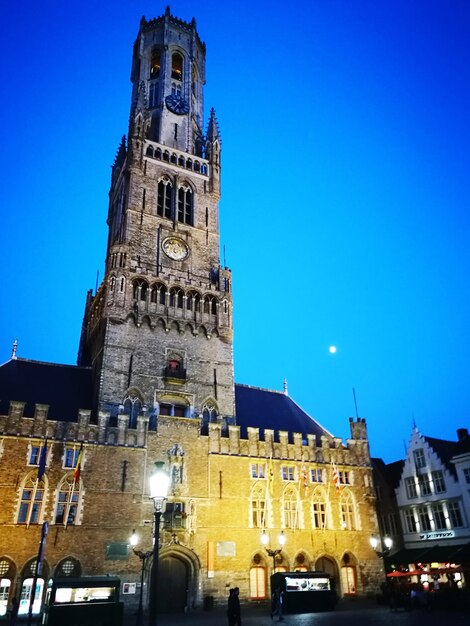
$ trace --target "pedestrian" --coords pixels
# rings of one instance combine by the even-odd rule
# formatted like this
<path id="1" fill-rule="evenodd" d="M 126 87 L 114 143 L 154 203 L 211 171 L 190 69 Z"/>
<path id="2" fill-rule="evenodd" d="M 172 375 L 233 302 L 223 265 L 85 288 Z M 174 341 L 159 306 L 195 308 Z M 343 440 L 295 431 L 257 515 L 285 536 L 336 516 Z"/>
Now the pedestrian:
<path id="1" fill-rule="evenodd" d="M 236 617 L 235 596 L 235 589 L 230 587 L 227 608 L 228 626 L 235 626 L 236 620 L 235 622 Z"/>
<path id="2" fill-rule="evenodd" d="M 279 586 L 277 586 L 272 594 L 271 599 L 271 618 L 272 620 L 276 614 L 278 617 L 278 621 L 284 621 L 282 614 L 283 592 Z"/>
<path id="3" fill-rule="evenodd" d="M 241 626 L 241 612 L 239 594 L 239 588 L 235 586 L 234 591 L 234 601 L 235 617 L 234 626 Z"/>
<path id="4" fill-rule="evenodd" d="M 15 626 L 16 624 L 17 617 L 19 606 L 19 605 L 18 601 L 16 597 L 13 597 L 11 601 L 11 607 L 9 613 L 9 626 Z"/>

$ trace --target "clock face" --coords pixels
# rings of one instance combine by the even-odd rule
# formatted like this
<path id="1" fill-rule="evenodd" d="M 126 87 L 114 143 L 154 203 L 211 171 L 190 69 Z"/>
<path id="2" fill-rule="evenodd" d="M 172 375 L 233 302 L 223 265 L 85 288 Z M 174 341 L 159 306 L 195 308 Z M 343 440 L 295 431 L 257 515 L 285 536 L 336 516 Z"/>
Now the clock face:
<path id="1" fill-rule="evenodd" d="M 189 252 L 189 248 L 185 241 L 179 238 L 175 237 L 167 237 L 162 243 L 162 248 L 164 252 L 167 256 L 173 260 L 180 261 L 184 260 L 188 256 Z"/>
<path id="2" fill-rule="evenodd" d="M 187 101 L 183 97 L 179 95 L 168 95 L 165 99 L 166 105 L 169 110 L 178 115 L 188 114 L 189 110 L 189 105 Z"/>

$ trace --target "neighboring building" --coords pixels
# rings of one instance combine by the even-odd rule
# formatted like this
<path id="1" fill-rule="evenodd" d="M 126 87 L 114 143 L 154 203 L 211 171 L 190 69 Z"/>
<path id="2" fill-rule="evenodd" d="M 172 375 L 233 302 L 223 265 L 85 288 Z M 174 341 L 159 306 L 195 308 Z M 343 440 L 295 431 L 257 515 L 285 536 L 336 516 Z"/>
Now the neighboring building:
<path id="1" fill-rule="evenodd" d="M 458 441 L 449 441 L 424 436 L 414 427 L 396 493 L 396 497 L 403 531 L 403 548 L 386 559 L 392 568 L 419 572 L 416 578 L 425 583 L 431 582 L 433 576 L 439 576 L 446 585 L 449 578 L 463 584 L 463 573 L 460 566 L 470 564 L 470 513 L 469 500 L 470 478 L 470 439 L 467 429 L 458 429 Z"/>
<path id="2" fill-rule="evenodd" d="M 203 88 L 205 81 L 205 47 L 197 34 L 195 22 L 185 23 L 167 12 L 150 22 L 143 18 L 134 48 L 132 75 L 133 90 L 128 139 L 121 142 L 112 170 L 105 277 L 96 294 L 88 293 L 77 367 L 18 359 L 15 348 L 11 360 L 0 368 L 0 613 L 10 595 L 21 594 L 21 612 L 27 605 L 42 521 L 50 521 L 46 553 L 40 579 L 41 590 L 50 575 L 118 574 L 122 578 L 124 598 L 131 604 L 137 602 L 141 564 L 127 544 L 132 530 L 137 529 L 143 550 L 152 546 L 152 505 L 148 496 L 148 477 L 155 461 L 164 460 L 172 481 L 163 521 L 160 572 L 166 583 L 158 601 L 162 610 L 185 610 L 201 603 L 206 595 L 225 602 L 228 586 L 239 586 L 243 599 L 264 599 L 269 596 L 268 577 L 273 569 L 326 570 L 336 576 L 340 594 L 371 594 L 380 584 L 381 565 L 368 541 L 377 530 L 374 492 L 365 419 L 350 419 L 351 438 L 344 443 L 316 422 L 285 393 L 234 384 L 232 342 L 232 290 L 230 270 L 219 264 L 220 133 L 213 109 L 204 135 Z M 274 563 L 259 540 L 266 529 L 274 547 L 281 530 L 288 540 Z M 40 463 L 47 436 L 46 467 Z M 82 448 L 79 477 L 75 468 Z"/>
<path id="3" fill-rule="evenodd" d="M 395 552 L 403 547 L 403 535 L 400 517 L 398 511 L 396 496 L 396 488 L 398 487 L 402 472 L 404 463 L 402 460 L 389 464 L 385 464 L 382 459 L 377 458 L 373 458 L 372 461 L 374 483 L 376 495 L 376 507 L 380 536 L 382 540 L 381 550 L 384 548 L 383 539 L 389 536 L 393 542 L 392 550 Z"/>

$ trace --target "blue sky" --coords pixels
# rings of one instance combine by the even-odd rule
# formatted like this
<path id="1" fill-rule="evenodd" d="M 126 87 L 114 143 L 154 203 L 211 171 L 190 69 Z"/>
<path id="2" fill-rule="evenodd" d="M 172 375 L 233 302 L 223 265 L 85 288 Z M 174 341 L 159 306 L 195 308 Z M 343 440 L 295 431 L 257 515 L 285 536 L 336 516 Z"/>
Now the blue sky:
<path id="1" fill-rule="evenodd" d="M 172 14 L 186 20 L 196 17 L 199 33 L 207 45 L 206 117 L 215 106 L 222 136 L 223 196 L 220 204 L 222 240 L 234 280 L 235 374 L 237 382 L 279 390 L 287 377 L 290 395 L 328 430 L 345 439 L 349 434 L 348 417 L 355 415 L 352 387 L 356 392 L 359 414 L 367 420 L 372 454 L 391 462 L 403 456 L 403 442 L 409 439 L 413 422 L 428 436 L 455 439 L 455 429 L 469 425 L 470 395 L 468 357 L 470 352 L 469 133 L 470 4 L 465 0 L 324 0 L 221 3 L 215 0 L 198 3 L 180 0 L 171 3 Z M 112 162 L 129 116 L 131 55 L 141 16 L 154 17 L 164 13 L 164 2 L 72 3 L 46 0 L 11 4 L 4 9 L 0 37 L 3 95 L 0 105 L 3 127 L 0 157 L 2 236 L 1 258 L 3 295 L 0 311 L 0 362 L 10 358 L 12 341 L 18 337 L 20 357 L 75 364 L 86 291 L 102 278 L 106 239 L 107 196 Z M 328 352 L 330 344 L 338 347 L 335 356 Z"/>

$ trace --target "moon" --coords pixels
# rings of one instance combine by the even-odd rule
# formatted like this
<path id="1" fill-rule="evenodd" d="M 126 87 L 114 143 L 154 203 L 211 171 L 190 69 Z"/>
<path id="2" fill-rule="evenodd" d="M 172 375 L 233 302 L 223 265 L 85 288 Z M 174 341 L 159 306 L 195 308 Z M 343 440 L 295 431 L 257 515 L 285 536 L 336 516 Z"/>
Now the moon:
<path id="1" fill-rule="evenodd" d="M 337 350 L 336 346 L 333 345 L 329 347 L 329 351 L 331 354 L 335 354 Z"/>

